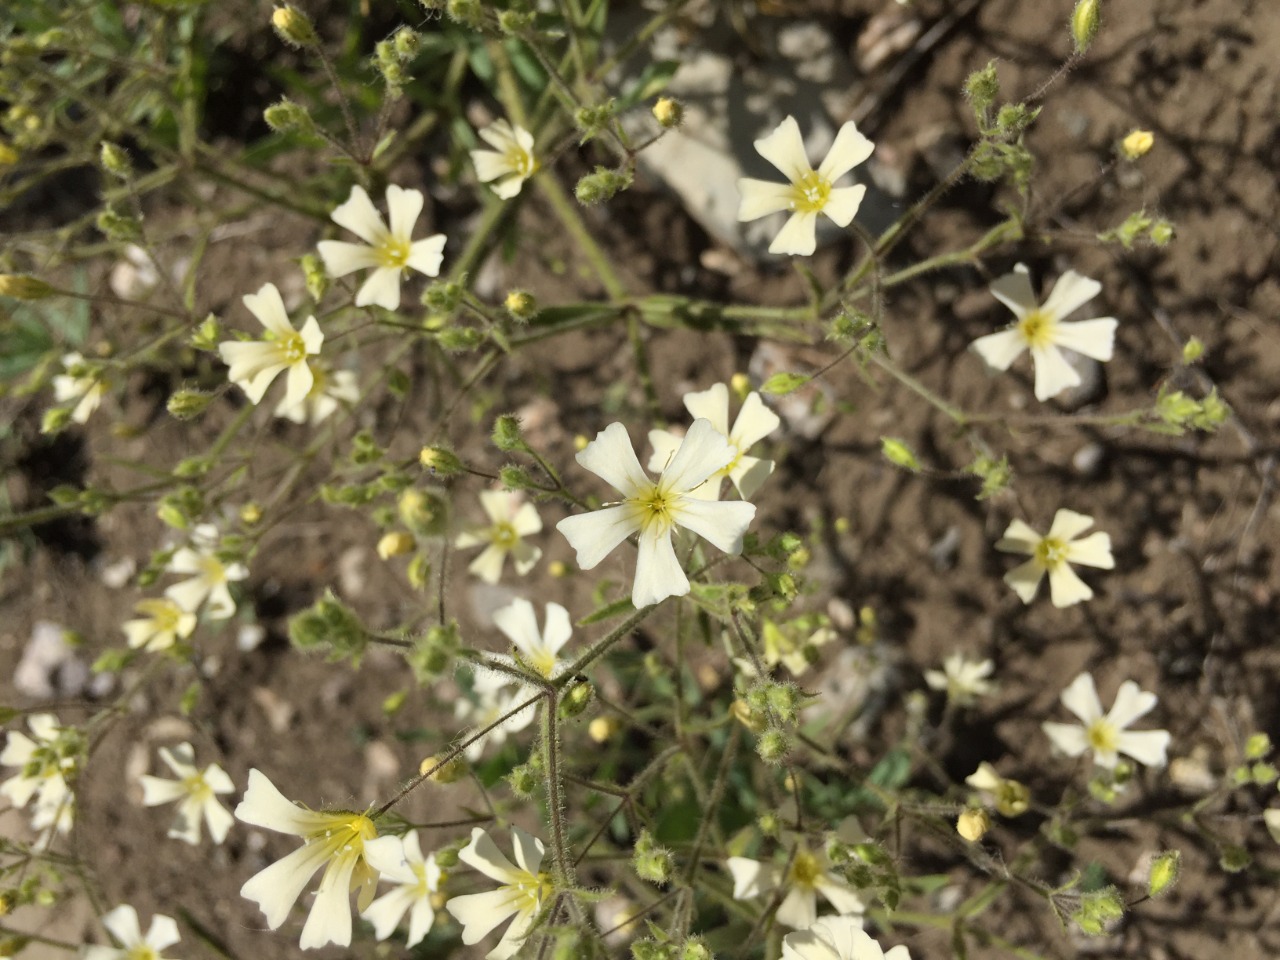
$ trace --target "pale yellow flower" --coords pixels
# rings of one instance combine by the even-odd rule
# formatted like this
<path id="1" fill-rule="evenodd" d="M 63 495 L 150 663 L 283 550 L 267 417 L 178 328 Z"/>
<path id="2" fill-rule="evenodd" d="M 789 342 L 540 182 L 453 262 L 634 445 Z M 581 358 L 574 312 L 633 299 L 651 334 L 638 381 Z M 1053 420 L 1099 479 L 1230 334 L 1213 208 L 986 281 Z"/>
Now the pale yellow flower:
<path id="1" fill-rule="evenodd" d="M 479 181 L 489 183 L 497 196 L 503 199 L 509 199 L 519 194 L 525 181 L 537 171 L 538 163 L 533 153 L 535 140 L 528 131 L 503 119 L 499 119 L 478 131 L 479 136 L 495 149 L 481 149 L 470 151 Z"/>

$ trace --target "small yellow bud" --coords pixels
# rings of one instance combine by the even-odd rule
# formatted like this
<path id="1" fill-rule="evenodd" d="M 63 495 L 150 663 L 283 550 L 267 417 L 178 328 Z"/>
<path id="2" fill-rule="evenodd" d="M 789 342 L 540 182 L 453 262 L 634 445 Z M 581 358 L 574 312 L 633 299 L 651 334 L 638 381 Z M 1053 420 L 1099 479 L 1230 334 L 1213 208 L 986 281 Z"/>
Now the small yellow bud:
<path id="1" fill-rule="evenodd" d="M 846 517 L 842 516 L 836 518 L 833 525 L 834 529 L 837 533 L 842 535 L 847 534 L 851 528 L 850 520 Z"/>
<path id="2" fill-rule="evenodd" d="M 32 276 L 16 274 L 0 274 L 0 295 L 22 300 L 33 300 L 42 299 L 53 295 L 55 291 L 50 285 Z"/>
<path id="3" fill-rule="evenodd" d="M 758 733 L 765 729 L 766 725 L 765 719 L 754 711 L 743 699 L 735 699 L 731 705 L 730 713 L 751 732 Z"/>
<path id="4" fill-rule="evenodd" d="M 672 98 L 662 97 L 656 101 L 652 109 L 653 116 L 660 126 L 669 129 L 678 127 L 682 124 L 684 117 L 684 108 L 680 102 Z"/>
<path id="5" fill-rule="evenodd" d="M 1099 12 L 1100 0 L 1079 0 L 1073 12 L 1071 19 L 1071 32 L 1075 48 L 1077 53 L 1084 53 L 1092 43 L 1098 31 L 1100 20 Z"/>
<path id="6" fill-rule="evenodd" d="M 240 521 L 247 526 L 253 526 L 260 522 L 263 514 L 260 506 L 253 502 L 245 503 L 240 509 L 239 514 Z"/>
<path id="7" fill-rule="evenodd" d="M 576 451 L 583 451 L 590 442 L 590 441 L 586 436 L 579 434 L 574 437 L 574 446 Z"/>
<path id="8" fill-rule="evenodd" d="M 429 779 L 435 782 L 443 784 L 453 783 L 466 774 L 466 762 L 460 757 L 455 757 L 430 774 Z M 439 763 L 439 758 L 435 756 L 429 756 L 420 763 L 419 774 L 424 775 Z"/>
<path id="9" fill-rule="evenodd" d="M 20 158 L 19 153 L 6 143 L 0 143 L 0 167 L 11 166 L 17 164 Z"/>
<path id="10" fill-rule="evenodd" d="M 732 393 L 737 396 L 740 400 L 745 399 L 751 390 L 750 378 L 744 373 L 739 372 L 732 375 L 729 384 Z"/>
<path id="11" fill-rule="evenodd" d="M 968 809 L 959 815 L 956 826 L 957 833 L 967 841 L 976 842 L 982 839 L 989 830 L 991 825 L 990 817 L 984 809 Z"/>
<path id="12" fill-rule="evenodd" d="M 380 538 L 376 548 L 378 555 L 384 560 L 410 553 L 416 548 L 416 541 L 412 535 L 404 532 L 395 531 L 387 533 Z"/>
<path id="13" fill-rule="evenodd" d="M 548 573 L 555 578 L 561 578 L 567 576 L 569 572 L 568 566 L 562 561 L 553 561 L 548 566 Z"/>
<path id="14" fill-rule="evenodd" d="M 285 5 L 275 9 L 271 19 L 272 25 L 282 40 L 289 44 L 300 47 L 312 47 L 318 45 L 318 38 L 313 26 L 307 16 L 291 5 Z"/>
<path id="15" fill-rule="evenodd" d="M 515 320 L 528 321 L 537 313 L 537 303 L 534 297 L 526 291 L 513 290 L 506 296 L 504 304 L 507 311 Z"/>
<path id="16" fill-rule="evenodd" d="M 620 728 L 619 720 L 611 716 L 600 716 L 591 720 L 588 726 L 588 735 L 595 743 L 602 744 L 613 738 Z"/>
<path id="17" fill-rule="evenodd" d="M 435 474 L 442 476 L 450 476 L 460 472 L 464 469 L 461 461 L 455 454 L 446 449 L 439 447 L 424 446 L 420 452 L 419 459 L 421 466 Z"/>
<path id="18" fill-rule="evenodd" d="M 1150 151 L 1154 144 L 1154 136 L 1151 131 L 1135 129 L 1124 138 L 1121 143 L 1121 153 L 1127 159 L 1133 161 L 1143 156 Z"/>

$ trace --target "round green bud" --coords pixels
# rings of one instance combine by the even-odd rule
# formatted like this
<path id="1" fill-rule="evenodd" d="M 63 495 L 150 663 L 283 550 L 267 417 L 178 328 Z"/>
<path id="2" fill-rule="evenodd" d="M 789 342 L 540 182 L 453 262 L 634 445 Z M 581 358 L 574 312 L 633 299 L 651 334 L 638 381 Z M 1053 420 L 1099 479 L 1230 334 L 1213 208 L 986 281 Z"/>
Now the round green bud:
<path id="1" fill-rule="evenodd" d="M 305 107 L 286 98 L 265 109 L 263 115 L 264 121 L 273 132 L 280 133 L 305 133 L 314 130 L 314 125 L 309 113 Z"/>
<path id="2" fill-rule="evenodd" d="M 505 299 L 504 305 L 510 316 L 517 321 L 527 321 L 537 314 L 537 303 L 533 295 L 524 291 L 512 290 Z"/>
<path id="3" fill-rule="evenodd" d="M 128 152 L 123 148 L 108 141 L 103 141 L 100 147 L 99 161 L 102 167 L 109 173 L 122 179 L 128 179 L 133 173 L 132 165 Z"/>
<path id="4" fill-rule="evenodd" d="M 668 97 L 662 97 L 656 101 L 652 109 L 652 114 L 659 125 L 666 129 L 672 129 L 680 126 L 684 119 L 684 107 L 679 101 Z"/>
<path id="5" fill-rule="evenodd" d="M 505 414 L 498 417 L 495 421 L 492 433 L 493 442 L 499 449 L 508 452 L 525 447 L 521 431 L 519 418 L 511 414 Z"/>
<path id="6" fill-rule="evenodd" d="M 309 48 L 318 45 L 319 39 L 309 18 L 295 7 L 288 4 L 275 8 L 270 21 L 280 39 L 290 45 L 303 48 Z"/>
<path id="7" fill-rule="evenodd" d="M 776 728 L 764 730 L 757 741 L 756 748 L 758 755 L 767 763 L 781 763 L 787 755 L 790 749 L 790 741 L 785 732 Z"/>
<path id="8" fill-rule="evenodd" d="M 632 184 L 633 178 L 630 172 L 613 170 L 598 166 L 594 173 L 586 175 L 579 180 L 575 188 L 575 195 L 579 202 L 586 206 L 598 205 L 611 199 L 619 192 L 629 188 Z"/>
<path id="9" fill-rule="evenodd" d="M 443 447 L 431 446 L 424 446 L 419 454 L 419 463 L 431 473 L 446 477 L 454 475 L 463 471 L 464 467 L 460 459 L 451 451 Z"/>
<path id="10" fill-rule="evenodd" d="M 401 520 L 412 532 L 421 536 L 442 536 L 446 531 L 448 520 L 448 503 L 442 496 L 435 492 L 410 487 L 402 492 L 397 503 L 397 511 Z"/>
<path id="11" fill-rule="evenodd" d="M 421 36 L 415 31 L 404 26 L 394 34 L 393 39 L 394 48 L 397 55 L 401 60 L 406 62 L 415 58 L 421 50 Z"/>
<path id="12" fill-rule="evenodd" d="M 594 697 L 594 688 L 590 681 L 583 678 L 569 688 L 562 697 L 559 708 L 559 713 L 562 719 L 570 719 L 581 715 L 591 703 Z"/>
<path id="13" fill-rule="evenodd" d="M 1079 0 L 1072 14 L 1071 21 L 1071 32 L 1074 45 L 1077 53 L 1084 53 L 1092 43 L 1098 31 L 1100 25 L 1099 0 Z"/>
<path id="14" fill-rule="evenodd" d="M 213 394 L 199 390 L 183 388 L 172 394 L 167 402 L 166 407 L 170 415 L 179 420 L 189 420 L 203 414 L 213 400 Z"/>

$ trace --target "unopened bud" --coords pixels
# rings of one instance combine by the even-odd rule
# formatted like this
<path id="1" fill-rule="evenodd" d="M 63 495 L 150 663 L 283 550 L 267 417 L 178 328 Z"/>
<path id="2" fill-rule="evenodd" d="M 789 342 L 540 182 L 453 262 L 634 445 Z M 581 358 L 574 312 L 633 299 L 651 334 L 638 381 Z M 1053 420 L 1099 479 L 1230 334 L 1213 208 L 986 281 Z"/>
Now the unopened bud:
<path id="1" fill-rule="evenodd" d="M 775 728 L 763 732 L 757 741 L 756 750 L 761 759 L 767 763 L 781 763 L 786 757 L 790 750 L 791 745 L 788 736 L 782 730 Z"/>
<path id="2" fill-rule="evenodd" d="M 684 108 L 680 102 L 672 98 L 662 97 L 656 101 L 652 109 L 653 117 L 663 128 L 670 129 L 678 127 L 684 122 Z"/>
<path id="3" fill-rule="evenodd" d="M 730 713 L 751 732 L 758 733 L 764 730 L 766 724 L 764 718 L 757 712 L 743 699 L 735 699 L 730 706 Z"/>
<path id="4" fill-rule="evenodd" d="M 301 256 L 299 260 L 299 264 L 304 276 L 304 281 L 309 295 L 313 301 L 319 302 L 324 296 L 329 286 L 329 278 L 319 257 L 314 254 L 309 253 Z"/>
<path id="5" fill-rule="evenodd" d="M 1150 151 L 1154 144 L 1154 137 L 1151 131 L 1135 129 L 1124 138 L 1121 143 L 1121 153 L 1127 159 L 1133 161 L 1143 156 Z"/>
<path id="6" fill-rule="evenodd" d="M 957 833 L 966 840 L 972 842 L 980 841 L 990 829 L 991 824 L 990 817 L 984 809 L 966 809 L 958 818 L 956 826 Z"/>
<path id="7" fill-rule="evenodd" d="M 139 221 L 134 217 L 122 214 L 110 209 L 105 209 L 99 214 L 96 221 L 97 228 L 105 235 L 111 239 L 120 242 L 134 242 L 140 239 L 142 234 Z"/>
<path id="8" fill-rule="evenodd" d="M 457 756 L 435 769 L 429 775 L 429 779 L 436 783 L 447 784 L 455 782 L 465 776 L 467 768 L 465 760 L 461 756 Z M 426 775 L 439 765 L 439 756 L 429 756 L 420 763 L 419 770 L 419 775 Z"/>
<path id="9" fill-rule="evenodd" d="M 424 446 L 419 453 L 419 464 L 434 474 L 445 477 L 460 473 L 464 469 L 461 461 L 453 452 L 441 447 Z"/>
<path id="10" fill-rule="evenodd" d="M 314 124 L 306 108 L 286 98 L 264 109 L 263 120 L 273 132 L 280 133 L 309 133 L 314 131 Z"/>
<path id="11" fill-rule="evenodd" d="M 1178 881 L 1180 870 L 1180 852 L 1176 850 L 1170 850 L 1160 854 L 1152 860 L 1148 880 L 1148 894 L 1153 897 L 1159 895 L 1172 887 Z"/>
<path id="12" fill-rule="evenodd" d="M 416 547 L 416 541 L 411 534 L 399 531 L 394 531 L 384 534 L 378 541 L 376 551 L 381 559 L 386 560 L 392 557 L 404 555 L 413 552 Z"/>
<path id="13" fill-rule="evenodd" d="M 421 536 L 439 536 L 445 532 L 448 518 L 447 503 L 441 496 L 436 493 L 415 488 L 408 488 L 401 493 L 397 505 L 398 514 L 401 520 L 410 531 Z"/>
<path id="14" fill-rule="evenodd" d="M 64 407 L 53 407 L 43 413 L 41 424 L 41 433 L 47 435 L 55 435 L 63 431 L 71 421 L 71 409 Z"/>
<path id="15" fill-rule="evenodd" d="M 519 418 L 510 414 L 500 415 L 495 421 L 492 433 L 493 442 L 499 449 L 507 452 L 525 447 L 521 431 Z"/>
<path id="16" fill-rule="evenodd" d="M 505 299 L 504 305 L 508 313 L 515 319 L 519 321 L 529 321 L 537 312 L 537 303 L 532 294 L 519 290 L 510 291 Z"/>
<path id="17" fill-rule="evenodd" d="M 272 25 L 280 39 L 286 43 L 297 47 L 308 48 L 316 46 L 319 41 L 313 25 L 307 16 L 291 5 L 285 5 L 275 9 L 271 19 Z"/>
<path id="18" fill-rule="evenodd" d="M 393 41 L 395 52 L 400 59 L 406 62 L 415 58 L 421 50 L 421 36 L 415 31 L 407 27 L 403 27 L 393 36 Z"/>
<path id="19" fill-rule="evenodd" d="M 48 284 L 43 281 L 29 275 L 15 274 L 0 274 L 0 295 L 22 300 L 34 300 L 46 298 L 53 295 L 56 291 Z"/>
<path id="20" fill-rule="evenodd" d="M 133 170 L 131 161 L 128 152 L 123 148 L 108 141 L 103 141 L 100 148 L 100 163 L 106 171 L 122 179 L 128 179 L 132 174 Z"/>
<path id="21" fill-rule="evenodd" d="M 744 400 L 751 391 L 751 384 L 750 379 L 747 374 L 739 372 L 732 375 L 729 382 L 729 386 L 732 393 L 740 400 Z"/>
<path id="22" fill-rule="evenodd" d="M 895 438 L 882 437 L 882 453 L 886 459 L 895 465 L 911 472 L 919 472 L 920 464 L 916 456 L 909 446 L 903 441 Z"/>
<path id="23" fill-rule="evenodd" d="M 588 726 L 588 735 L 595 742 L 599 744 L 605 743 L 614 737 L 620 729 L 620 725 L 616 718 L 609 716 L 601 716 L 593 719 Z"/>
<path id="24" fill-rule="evenodd" d="M 1074 45 L 1077 53 L 1084 53 L 1092 43 L 1098 31 L 1100 20 L 1099 8 L 1101 0 L 1079 0 L 1072 14 L 1071 21 L 1071 32 Z"/>
<path id="25" fill-rule="evenodd" d="M 199 390 L 182 388 L 171 395 L 166 405 L 167 409 L 171 416 L 179 420 L 189 420 L 203 414 L 213 400 L 213 394 Z"/>
<path id="26" fill-rule="evenodd" d="M 575 188 L 575 195 L 579 202 L 586 206 L 596 205 L 612 199 L 615 195 L 631 186 L 633 178 L 630 172 L 609 169 L 598 165 L 595 172 L 581 178 Z"/>
<path id="27" fill-rule="evenodd" d="M 239 517 L 241 522 L 247 526 L 253 526 L 261 521 L 263 514 L 261 507 L 256 502 L 250 502 L 243 505 L 239 511 Z"/>
<path id="28" fill-rule="evenodd" d="M 562 719 L 570 719 L 579 715 L 587 709 L 594 697 L 594 686 L 584 678 L 572 686 L 563 696 L 560 703 L 559 714 Z"/>

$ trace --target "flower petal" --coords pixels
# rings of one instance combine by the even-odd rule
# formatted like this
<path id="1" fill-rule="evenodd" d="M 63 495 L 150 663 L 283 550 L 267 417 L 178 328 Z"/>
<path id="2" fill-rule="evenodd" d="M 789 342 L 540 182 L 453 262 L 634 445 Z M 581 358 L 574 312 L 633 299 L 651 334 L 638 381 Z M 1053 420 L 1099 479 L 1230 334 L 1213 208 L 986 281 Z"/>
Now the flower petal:
<path id="1" fill-rule="evenodd" d="M 517 598 L 508 605 L 495 611 L 492 618 L 495 626 L 514 644 L 524 653 L 531 655 L 544 644 L 536 622 L 536 614 L 532 603 L 524 598 Z"/>
<path id="2" fill-rule="evenodd" d="M 1115 319 L 1107 317 L 1071 323 L 1060 323 L 1053 326 L 1052 331 L 1053 342 L 1060 347 L 1069 349 L 1102 362 L 1111 360 L 1113 355 L 1115 332 L 1119 322 Z"/>
<path id="3" fill-rule="evenodd" d="M 816 213 L 808 211 L 797 211 L 789 218 L 768 248 L 770 253 L 803 256 L 812 255 L 816 248 Z"/>
<path id="4" fill-rule="evenodd" d="M 517 864 L 521 870 L 530 875 L 536 877 L 539 871 L 545 851 L 542 841 L 518 827 L 513 827 L 512 831 L 513 849 Z"/>
<path id="5" fill-rule="evenodd" d="M 1044 575 L 1044 569 L 1033 560 L 1019 565 L 1004 575 L 1003 581 L 1011 587 L 1024 604 L 1029 604 L 1034 598 L 1037 592 L 1039 584 Z"/>
<path id="6" fill-rule="evenodd" d="M 1035 365 L 1035 385 L 1034 392 L 1037 400 L 1044 401 L 1056 396 L 1060 393 L 1081 383 L 1080 376 L 1057 347 L 1051 343 L 1041 347 L 1031 346 L 1031 351 Z"/>
<path id="7" fill-rule="evenodd" d="M 391 311 L 397 310 L 400 304 L 400 285 L 402 270 L 398 267 L 379 267 L 370 274 L 358 291 L 355 301 L 356 307 L 372 305 L 379 306 Z"/>
<path id="8" fill-rule="evenodd" d="M 773 889 L 775 885 L 771 867 L 745 857 L 734 856 L 727 859 L 726 864 L 734 882 L 733 898 L 737 900 L 753 899 Z"/>
<path id="9" fill-rule="evenodd" d="M 362 918 L 373 925 L 376 939 L 385 940 L 394 933 L 405 913 L 413 906 L 416 899 L 414 888 L 407 886 L 399 886 L 371 903 L 361 914 Z"/>
<path id="10" fill-rule="evenodd" d="M 691 588 L 674 550 L 669 529 L 659 534 L 646 531 L 641 533 L 631 602 L 638 609 L 655 604 L 671 596 L 684 596 Z"/>
<path id="11" fill-rule="evenodd" d="M 295 836 L 306 836 L 313 832 L 324 829 L 331 819 L 326 815 L 298 806 L 284 796 L 262 772 L 254 768 L 249 771 L 247 789 L 235 812 L 236 818 L 248 824 Z"/>
<path id="12" fill-rule="evenodd" d="M 1048 572 L 1051 601 L 1056 608 L 1064 608 L 1091 599 L 1094 595 L 1093 591 L 1074 571 L 1068 564 L 1062 563 Z"/>
<path id="13" fill-rule="evenodd" d="M 102 917 L 102 924 L 111 933 L 113 937 L 127 949 L 142 944 L 144 940 L 140 928 L 139 918 L 135 908 L 127 904 L 121 904 Z"/>
<path id="14" fill-rule="evenodd" d="M 160 951 L 176 943 L 181 939 L 176 922 L 173 918 L 163 915 L 154 915 L 144 942 L 156 951 Z"/>
<path id="15" fill-rule="evenodd" d="M 439 273 L 443 258 L 443 251 L 448 238 L 443 234 L 436 234 L 413 243 L 406 264 L 410 268 L 429 277 L 436 277 Z"/>
<path id="16" fill-rule="evenodd" d="M 790 184 L 782 184 L 751 178 L 740 178 L 737 185 L 740 195 L 740 199 L 737 215 L 738 222 L 749 222 L 774 213 L 793 209 L 795 198 L 795 188 Z"/>
<path id="17" fill-rule="evenodd" d="M 293 364 L 288 368 L 286 394 L 282 403 L 283 409 L 293 409 L 303 405 L 314 383 L 314 377 L 308 364 L 304 362 L 298 362 Z"/>
<path id="18" fill-rule="evenodd" d="M 1086 672 L 1081 672 L 1062 693 L 1060 697 L 1062 704 L 1087 727 L 1102 717 L 1103 713 L 1092 676 Z"/>
<path id="19" fill-rule="evenodd" d="M 994 297 L 1006 306 L 1021 320 L 1029 312 L 1039 309 L 1039 305 L 1031 285 L 1029 270 L 1025 264 L 1019 263 L 1014 267 L 1012 272 L 996 279 L 989 288 Z"/>
<path id="20" fill-rule="evenodd" d="M 410 243 L 413 231 L 424 204 L 424 196 L 419 190 L 403 188 L 396 185 L 389 185 L 385 191 L 389 214 L 390 233 L 395 240 L 401 243 Z"/>
<path id="21" fill-rule="evenodd" d="M 1154 767 L 1163 767 L 1167 761 L 1167 750 L 1171 740 L 1171 735 L 1162 729 L 1152 731 L 1125 731 L 1120 735 L 1117 745 L 1118 751 L 1147 766 Z"/>
<path id="22" fill-rule="evenodd" d="M 729 435 L 731 439 L 741 450 L 746 451 L 780 426 L 781 421 L 777 414 L 768 407 L 757 392 L 750 392 L 745 399 Z"/>
<path id="23" fill-rule="evenodd" d="M 1057 511 L 1047 537 L 1063 541 L 1071 541 L 1093 525 L 1094 521 L 1092 517 L 1064 508 Z"/>
<path id="24" fill-rule="evenodd" d="M 234 816 L 218 801 L 211 797 L 203 803 L 203 815 L 212 841 L 216 844 L 222 844 L 234 822 Z"/>
<path id="25" fill-rule="evenodd" d="M 323 946 L 332 943 L 342 946 L 350 946 L 352 927 L 350 897 L 352 875 L 360 857 L 349 853 L 338 853 L 329 861 L 322 878 L 301 933 L 299 945 L 304 950 Z"/>
<path id="26" fill-rule="evenodd" d="M 1103 569 L 1114 569 L 1115 563 L 1111 550 L 1110 536 L 1104 532 L 1097 532 L 1087 537 L 1067 544 L 1066 558 L 1068 562 Z"/>
<path id="27" fill-rule="evenodd" d="M 824 877 L 815 881 L 815 887 L 836 909 L 839 914 L 861 914 L 865 912 L 865 904 L 855 891 L 847 885 L 837 882 L 829 877 Z"/>
<path id="28" fill-rule="evenodd" d="M 639 530 L 639 522 L 634 509 L 625 505 L 619 505 L 592 512 L 568 517 L 557 523 L 556 528 L 567 540 L 576 553 L 577 565 L 583 569 L 592 569 L 631 534 Z"/>
<path id="29" fill-rule="evenodd" d="M 755 505 L 742 501 L 730 501 L 722 502 L 702 500 L 690 497 L 682 501 L 676 520 L 678 525 L 697 534 L 710 542 L 725 553 L 736 555 L 741 552 L 744 535 L 756 512 Z"/>
<path id="30" fill-rule="evenodd" d="M 813 889 L 797 885 L 791 887 L 777 910 L 776 917 L 778 923 L 796 929 L 807 929 L 813 925 L 817 916 L 817 904 L 816 895 Z"/>
<path id="31" fill-rule="evenodd" d="M 500 580 L 507 551 L 491 543 L 468 566 L 469 572 L 483 582 L 490 584 L 497 584 Z"/>
<path id="32" fill-rule="evenodd" d="M 1133 680 L 1126 680 L 1119 687 L 1111 709 L 1107 715 L 1107 720 L 1120 730 L 1127 728 L 1132 722 L 1150 712 L 1159 701 L 1155 693 L 1143 691 Z"/>
<path id="33" fill-rule="evenodd" d="M 775 464 L 771 461 L 742 455 L 728 474 L 743 500 L 750 500 L 773 472 Z M 693 495 L 704 488 L 700 487 L 690 495 Z"/>
<path id="34" fill-rule="evenodd" d="M 478 942 L 517 912 L 513 904 L 513 895 L 504 888 L 473 894 L 451 897 L 446 904 L 446 909 L 463 927 L 461 937 L 463 944 L 470 945 Z"/>
<path id="35" fill-rule="evenodd" d="M 256 902 L 264 914 L 269 929 L 276 929 L 283 923 L 293 905 L 310 882 L 312 877 L 329 858 L 330 852 L 321 842 L 301 846 L 282 859 L 269 865 L 243 884 L 240 891 L 241 896 Z"/>
<path id="36" fill-rule="evenodd" d="M 1079 757 L 1090 748 L 1085 729 L 1079 725 L 1067 724 L 1055 722 L 1043 722 L 1042 729 L 1056 748 L 1068 757 Z"/>
<path id="37" fill-rule="evenodd" d="M 420 896 L 412 906 L 410 916 L 410 924 L 406 943 L 406 947 L 412 947 L 421 942 L 433 926 L 435 914 L 430 898 Z"/>
<path id="38" fill-rule="evenodd" d="M 459 853 L 459 859 L 491 879 L 504 883 L 518 882 L 521 878 L 516 869 L 501 852 L 485 830 L 474 826 L 471 841 Z"/>
<path id="39" fill-rule="evenodd" d="M 346 241 L 326 240 L 318 243 L 317 247 L 328 275 L 334 278 L 339 278 L 356 271 L 377 266 L 381 262 L 377 252 L 371 246 Z"/>
<path id="40" fill-rule="evenodd" d="M 582 450 L 576 454 L 576 460 L 584 468 L 600 477 L 626 497 L 632 497 L 637 490 L 642 490 L 650 486 L 651 482 L 640 465 L 626 429 L 621 423 L 616 422 L 609 425 L 602 431 Z"/>
<path id="41" fill-rule="evenodd" d="M 653 451 L 647 468 L 652 472 L 660 474 L 664 471 L 679 448 L 683 437 L 670 431 L 658 429 L 654 429 L 649 431 L 648 438 Z"/>
<path id="42" fill-rule="evenodd" d="M 1060 321 L 1098 295 L 1102 288 L 1099 282 L 1069 270 L 1061 276 L 1041 308 L 1045 313 Z"/>
<path id="43" fill-rule="evenodd" d="M 865 185 L 858 184 L 854 186 L 832 189 L 826 202 L 820 211 L 840 227 L 846 227 L 854 218 L 861 204 L 867 189 Z"/>
<path id="44" fill-rule="evenodd" d="M 554 655 L 568 642 L 572 635 L 572 625 L 570 616 L 566 608 L 556 602 L 547 602 L 545 610 L 545 620 L 542 638 L 543 646 Z"/>
<path id="45" fill-rule="evenodd" d="M 287 336 L 294 332 L 279 292 L 274 284 L 266 283 L 254 294 L 248 294 L 242 298 L 245 305 L 263 325 L 267 329 L 278 336 Z"/>
<path id="46" fill-rule="evenodd" d="M 381 217 L 364 189 L 358 185 L 354 185 L 347 201 L 335 209 L 330 216 L 333 221 L 355 234 L 372 246 L 379 246 L 388 235 L 387 229 Z"/>
<path id="47" fill-rule="evenodd" d="M 977 353 L 990 368 L 1000 371 L 1006 371 L 1012 364 L 1027 348 L 1026 339 L 1017 328 L 1011 328 L 980 337 L 970 344 L 970 349 Z"/>
<path id="48" fill-rule="evenodd" d="M 874 151 L 874 144 L 860 132 L 854 121 L 848 121 L 841 126 L 831 147 L 817 171 L 825 180 L 834 181 L 868 159 Z"/>
<path id="49" fill-rule="evenodd" d="M 707 419 L 718 433 L 727 437 L 729 433 L 728 415 L 729 411 L 729 394 L 727 385 L 723 383 L 716 383 L 704 391 L 687 393 L 682 397 L 685 408 L 693 419 Z"/>
<path id="50" fill-rule="evenodd" d="M 517 507 L 511 518 L 512 527 L 520 537 L 525 537 L 539 532 L 544 528 L 541 519 L 534 505 L 524 501 Z"/>
<path id="51" fill-rule="evenodd" d="M 155 806 L 174 802 L 187 795 L 187 789 L 181 782 L 148 775 L 143 775 L 138 779 L 143 789 L 143 806 Z"/>
<path id="52" fill-rule="evenodd" d="M 700 418 L 694 421 L 672 460 L 662 474 L 661 485 L 664 490 L 680 493 L 693 489 L 724 468 L 734 459 L 736 452 L 725 437 L 709 420 Z"/>
<path id="53" fill-rule="evenodd" d="M 787 116 L 770 134 L 753 142 L 757 152 L 785 175 L 794 184 L 812 171 L 797 122 L 793 116 Z"/>
<path id="54" fill-rule="evenodd" d="M 1011 522 L 1001 539 L 995 543 L 995 548 L 1000 551 L 1032 555 L 1043 538 L 1032 528 L 1022 520 L 1016 519 Z"/>

